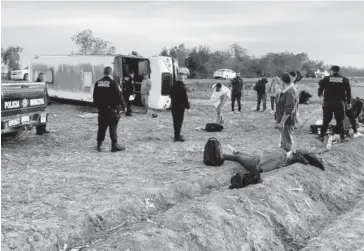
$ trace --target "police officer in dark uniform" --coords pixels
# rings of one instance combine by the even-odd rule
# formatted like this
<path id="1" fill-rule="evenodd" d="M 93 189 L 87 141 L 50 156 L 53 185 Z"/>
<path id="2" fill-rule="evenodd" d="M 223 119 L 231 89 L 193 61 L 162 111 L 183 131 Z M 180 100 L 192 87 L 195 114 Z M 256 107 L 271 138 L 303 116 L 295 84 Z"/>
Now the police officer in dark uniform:
<path id="1" fill-rule="evenodd" d="M 46 134 L 51 132 L 46 129 L 46 125 L 39 125 L 41 126 L 36 126 L 36 135 L 41 135 Z M 41 71 L 38 75 L 37 80 L 36 78 L 35 82 L 45 82 L 44 75 L 43 71 L 42 73 Z M 47 88 L 47 84 L 45 84 L 46 86 L 46 93 L 45 102 L 49 107 L 51 104 L 51 102 L 49 97 Z"/>
<path id="2" fill-rule="evenodd" d="M 238 113 L 242 112 L 241 111 L 241 100 L 243 88 L 243 80 L 240 76 L 240 72 L 238 72 L 237 71 L 236 76 L 232 81 L 231 83 L 232 87 L 231 98 L 231 103 L 232 113 L 234 113 L 235 104 L 235 100 L 237 100 L 238 106 Z"/>
<path id="3" fill-rule="evenodd" d="M 105 67 L 104 72 L 104 77 L 96 82 L 95 84 L 93 96 L 94 102 L 98 109 L 98 123 L 97 146 L 97 150 L 101 152 L 101 146 L 103 141 L 104 141 L 107 128 L 109 127 L 109 131 L 112 144 L 111 152 L 115 152 L 125 150 L 125 147 L 117 144 L 117 128 L 118 122 L 120 118 L 120 108 L 123 104 L 121 89 L 118 85 L 113 79 L 112 74 L 112 67 Z"/>
<path id="4" fill-rule="evenodd" d="M 186 87 L 183 81 L 177 80 L 171 89 L 170 95 L 171 99 L 171 107 L 173 120 L 174 132 L 174 141 L 177 142 L 183 142 L 185 141 L 184 137 L 180 134 L 182 125 L 184 119 L 184 115 L 185 109 L 190 109 L 190 104 L 188 100 L 186 89 Z"/>
<path id="5" fill-rule="evenodd" d="M 132 116 L 131 104 L 130 97 L 130 96 L 134 94 L 135 90 L 134 76 L 134 72 L 130 72 L 128 76 L 125 76 L 124 80 L 123 81 L 123 95 L 126 105 L 127 110 L 125 115 L 128 116 Z"/>
<path id="6" fill-rule="evenodd" d="M 323 123 L 320 134 L 319 139 L 323 142 L 326 133 L 329 125 L 334 115 L 336 122 L 336 132 L 340 134 L 341 140 L 344 141 L 345 135 L 344 125 L 345 111 L 351 109 L 351 89 L 350 84 L 348 78 L 344 77 L 340 74 L 340 67 L 335 65 L 336 66 L 332 66 L 330 76 L 324 78 L 319 82 L 318 97 L 324 96 L 323 107 Z"/>

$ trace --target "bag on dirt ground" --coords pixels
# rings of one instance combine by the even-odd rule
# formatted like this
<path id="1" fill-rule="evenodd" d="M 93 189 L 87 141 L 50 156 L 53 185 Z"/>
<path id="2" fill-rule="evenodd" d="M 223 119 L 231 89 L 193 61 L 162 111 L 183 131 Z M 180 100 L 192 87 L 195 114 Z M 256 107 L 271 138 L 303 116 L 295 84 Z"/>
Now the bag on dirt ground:
<path id="1" fill-rule="evenodd" d="M 207 123 L 205 127 L 205 131 L 210 132 L 219 132 L 223 130 L 223 126 L 219 124 L 215 123 Z"/>
<path id="2" fill-rule="evenodd" d="M 222 151 L 222 148 L 220 142 L 215 138 L 213 137 L 209 139 L 205 145 L 204 154 L 204 164 L 210 166 L 220 166 L 224 163 L 224 159 Z"/>
<path id="3" fill-rule="evenodd" d="M 261 178 L 260 173 L 245 173 L 241 175 L 241 174 L 238 173 L 231 177 L 231 184 L 229 187 L 229 189 L 236 189 L 245 187 L 252 184 L 257 184 L 262 182 Z"/>

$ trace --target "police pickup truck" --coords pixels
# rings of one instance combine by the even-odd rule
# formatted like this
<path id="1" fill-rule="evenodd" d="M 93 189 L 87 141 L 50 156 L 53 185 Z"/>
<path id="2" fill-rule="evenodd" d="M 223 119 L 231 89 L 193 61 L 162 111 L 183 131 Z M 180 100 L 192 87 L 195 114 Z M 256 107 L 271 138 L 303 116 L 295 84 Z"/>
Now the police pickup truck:
<path id="1" fill-rule="evenodd" d="M 16 135 L 19 131 L 36 127 L 37 131 L 42 131 L 48 120 L 48 113 L 46 112 L 47 104 L 47 92 L 45 83 L 23 83 L 20 82 L 16 83 L 1 83 L 1 134 L 11 134 Z"/>

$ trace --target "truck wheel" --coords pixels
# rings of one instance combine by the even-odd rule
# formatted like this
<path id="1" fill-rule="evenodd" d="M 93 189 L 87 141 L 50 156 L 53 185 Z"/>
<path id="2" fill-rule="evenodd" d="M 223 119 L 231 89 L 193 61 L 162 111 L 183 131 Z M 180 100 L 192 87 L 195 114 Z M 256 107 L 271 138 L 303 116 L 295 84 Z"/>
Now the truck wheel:
<path id="1" fill-rule="evenodd" d="M 28 74 L 24 74 L 23 80 L 26 81 L 28 80 Z"/>
<path id="2" fill-rule="evenodd" d="M 39 135 L 43 135 L 45 131 L 46 125 L 38 125 L 40 126 L 36 126 L 36 134 Z"/>

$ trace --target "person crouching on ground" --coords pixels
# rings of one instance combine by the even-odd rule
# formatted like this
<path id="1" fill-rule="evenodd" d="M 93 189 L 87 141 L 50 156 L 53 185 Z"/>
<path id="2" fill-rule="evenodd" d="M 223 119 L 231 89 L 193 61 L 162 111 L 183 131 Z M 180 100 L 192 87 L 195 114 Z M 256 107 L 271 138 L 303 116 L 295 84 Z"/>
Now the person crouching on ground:
<path id="1" fill-rule="evenodd" d="M 149 98 L 149 94 L 151 89 L 151 85 L 152 85 L 151 81 L 148 77 L 148 74 L 144 74 L 143 76 L 144 78 L 141 84 L 141 101 L 143 105 L 146 110 L 146 113 L 148 113 L 149 106 L 148 104 Z"/>
<path id="2" fill-rule="evenodd" d="M 289 74 L 288 73 L 284 73 L 281 78 L 284 85 L 284 88 L 278 97 L 277 97 L 275 118 L 276 118 L 276 128 L 280 130 L 281 134 L 280 147 L 284 149 L 285 151 L 290 152 L 292 151 L 293 141 L 293 136 L 294 126 L 297 122 L 297 114 L 298 104 L 299 100 L 297 91 L 294 87 L 294 84 Z"/>
<path id="3" fill-rule="evenodd" d="M 212 102 L 216 109 L 217 117 L 216 123 L 221 125 L 224 124 L 223 113 L 223 109 L 227 101 L 231 94 L 230 89 L 224 86 L 220 83 L 215 84 L 217 85 L 213 85 L 213 91 L 212 95 L 210 99 L 210 102 Z"/>
<path id="4" fill-rule="evenodd" d="M 177 142 L 183 142 L 185 141 L 184 137 L 180 134 L 182 125 L 184 119 L 184 115 L 185 109 L 190 109 L 190 104 L 188 100 L 187 94 L 186 87 L 183 81 L 176 81 L 172 87 L 171 90 L 170 94 L 171 102 L 171 108 L 173 120 L 174 132 L 174 141 Z"/>

